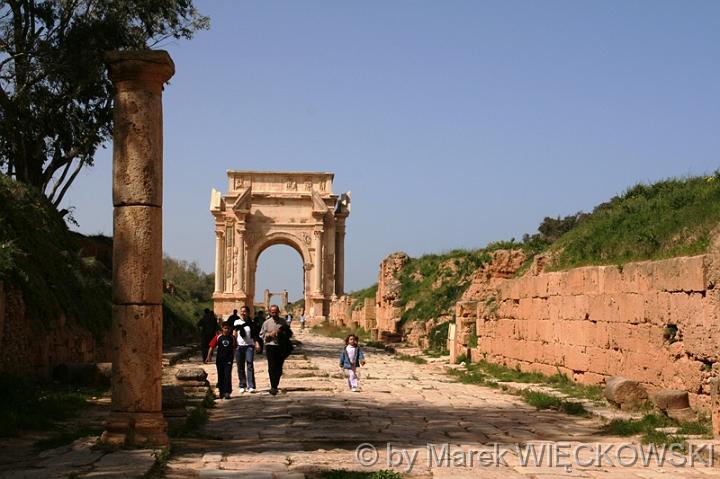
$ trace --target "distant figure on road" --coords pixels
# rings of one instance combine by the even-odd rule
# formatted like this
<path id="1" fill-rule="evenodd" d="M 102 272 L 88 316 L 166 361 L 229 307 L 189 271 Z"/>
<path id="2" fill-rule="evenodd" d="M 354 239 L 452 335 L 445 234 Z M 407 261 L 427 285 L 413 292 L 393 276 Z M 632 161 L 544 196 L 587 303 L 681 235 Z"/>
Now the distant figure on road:
<path id="1" fill-rule="evenodd" d="M 301 314 L 300 319 L 300 326 L 301 331 L 304 331 L 305 323 L 305 315 L 303 314 Z"/>
<path id="2" fill-rule="evenodd" d="M 287 324 L 291 327 L 293 319 L 293 317 L 291 313 L 288 313 L 286 317 Z"/>
<path id="3" fill-rule="evenodd" d="M 271 305 L 269 312 L 270 316 L 263 324 L 260 334 L 265 343 L 265 353 L 267 357 L 270 383 L 270 389 L 269 393 L 272 395 L 277 395 L 284 361 L 289 354 L 292 348 L 290 341 L 292 332 L 284 318 L 280 317 L 278 305 Z"/>
<path id="4" fill-rule="evenodd" d="M 216 319 L 211 310 L 205 307 L 203 317 L 198 321 L 197 326 L 200 330 L 200 339 L 202 358 L 204 361 L 208 353 L 210 341 L 215 337 L 217 329 Z"/>

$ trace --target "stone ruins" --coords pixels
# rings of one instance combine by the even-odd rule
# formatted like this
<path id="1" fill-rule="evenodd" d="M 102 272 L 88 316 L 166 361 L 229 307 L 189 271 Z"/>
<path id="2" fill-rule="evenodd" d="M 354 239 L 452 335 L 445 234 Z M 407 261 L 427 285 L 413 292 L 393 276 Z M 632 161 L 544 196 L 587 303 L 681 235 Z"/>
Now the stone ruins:
<path id="1" fill-rule="evenodd" d="M 328 315 L 332 296 L 343 296 L 345 223 L 350 212 L 350 196 L 347 192 L 339 196 L 332 193 L 332 182 L 334 177 L 333 173 L 299 172 L 228 171 L 228 193 L 224 195 L 212 189 L 210 210 L 215 219 L 216 246 L 214 308 L 215 313 L 225 316 L 242 305 L 253 306 L 255 294 L 255 276 L 259 257 L 266 248 L 278 244 L 288 245 L 300 254 L 303 264 L 305 311 L 309 324 L 323 321 Z"/>
<path id="2" fill-rule="evenodd" d="M 720 434 L 720 387 L 716 380 L 720 371 L 720 359 L 717 345 L 720 341 L 720 303 L 714 289 L 720 278 L 717 244 L 709 254 L 627 264 L 583 267 L 557 272 L 543 272 L 546 257 L 538 256 L 527 274 L 515 278 L 515 273 L 527 259 L 520 250 L 500 250 L 492 253 L 492 261 L 477 270 L 469 287 L 455 306 L 453 315 L 438 319 L 449 322 L 448 343 L 452 363 L 463 355 L 473 361 L 485 360 L 515 368 L 552 375 L 559 372 L 583 384 L 602 384 L 614 377 L 622 376 L 641 385 L 657 405 L 665 395 L 684 393 L 693 409 L 713 413 L 715 434 Z M 349 297 L 341 297 L 332 303 L 330 321 L 336 324 L 367 329 L 375 339 L 387 339 L 398 335 L 423 348 L 428 346 L 428 333 L 437 321 L 406 325 L 402 332 L 397 327 L 403 312 L 398 275 L 408 260 L 406 253 L 394 253 L 381 261 L 376 299 L 355 302 Z"/>

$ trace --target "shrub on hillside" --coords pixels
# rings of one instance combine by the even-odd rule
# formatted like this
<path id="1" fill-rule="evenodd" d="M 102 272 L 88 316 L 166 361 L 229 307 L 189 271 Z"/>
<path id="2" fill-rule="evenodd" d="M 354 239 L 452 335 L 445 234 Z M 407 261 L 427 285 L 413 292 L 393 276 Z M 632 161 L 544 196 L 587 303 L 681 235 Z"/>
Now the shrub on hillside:
<path id="1" fill-rule="evenodd" d="M 20 290 L 30 318 L 47 327 L 53 327 L 53 320 L 63 314 L 86 328 L 98 337 L 108 329 L 111 321 L 110 288 L 110 273 L 102 263 L 83 258 L 80 246 L 74 239 L 61 216 L 44 196 L 23 184 L 15 182 L 4 175 L 0 175 L 0 205 L 4 205 L 0 212 L 0 280 Z"/>
<path id="2" fill-rule="evenodd" d="M 720 174 L 716 172 L 713 176 L 682 179 L 669 179 L 648 185 L 638 184 L 628 189 L 625 193 L 599 205 L 574 228 L 559 239 L 552 249 L 559 251 L 554 268 L 559 269 L 592 264 L 614 264 L 632 261 L 698 254 L 707 251 L 712 233 L 720 222 Z"/>

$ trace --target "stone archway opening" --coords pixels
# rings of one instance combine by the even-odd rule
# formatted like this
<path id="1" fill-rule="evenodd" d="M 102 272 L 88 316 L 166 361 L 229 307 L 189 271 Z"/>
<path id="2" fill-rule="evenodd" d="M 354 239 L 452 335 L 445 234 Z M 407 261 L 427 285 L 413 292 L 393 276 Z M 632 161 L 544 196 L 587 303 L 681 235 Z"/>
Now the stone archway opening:
<path id="1" fill-rule="evenodd" d="M 215 219 L 216 247 L 216 279 L 213 297 L 215 313 L 223 316 L 244 305 L 254 307 L 257 261 L 261 253 L 270 246 L 281 244 L 289 246 L 300 254 L 303 264 L 305 314 L 309 324 L 323 321 L 329 313 L 331 298 L 344 294 L 344 252 L 345 222 L 350 213 L 350 194 L 335 195 L 332 191 L 333 174 L 312 172 L 278 172 L 228 171 L 228 194 L 222 195 L 218 190 L 212 189 L 210 210 Z"/>
<path id="2" fill-rule="evenodd" d="M 293 248 L 282 244 L 275 244 L 265 249 L 259 254 L 255 268 L 255 277 L 256 290 L 254 298 L 255 309 L 268 310 L 271 304 L 277 304 L 283 314 L 288 314 L 288 304 L 304 298 L 305 278 L 304 264 L 302 255 Z"/>

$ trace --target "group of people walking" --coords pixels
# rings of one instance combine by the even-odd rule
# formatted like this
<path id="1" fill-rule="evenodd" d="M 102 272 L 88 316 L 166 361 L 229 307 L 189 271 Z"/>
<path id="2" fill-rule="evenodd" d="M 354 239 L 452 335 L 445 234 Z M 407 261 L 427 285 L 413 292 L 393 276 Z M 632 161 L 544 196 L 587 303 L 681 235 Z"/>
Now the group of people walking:
<path id="1" fill-rule="evenodd" d="M 270 383 L 270 395 L 276 395 L 282 373 L 283 363 L 292 350 L 291 338 L 294 334 L 285 319 L 281 317 L 278 306 L 272 305 L 269 309 L 269 317 L 263 321 L 261 315 L 252 320 L 249 315 L 249 308 L 242 306 L 239 316 L 237 310 L 223 322 L 219 334 L 214 334 L 208 341 L 203 356 L 205 362 L 210 362 L 216 349 L 216 362 L 220 399 L 229 399 L 232 392 L 232 370 L 233 362 L 237 363 L 239 391 L 251 393 L 257 391 L 254 370 L 254 353 L 264 353 L 267 358 Z M 205 335 L 207 331 L 203 330 L 202 344 L 209 338 Z"/>
<path id="2" fill-rule="evenodd" d="M 210 362 L 215 351 L 219 394 L 221 399 L 230 399 L 232 391 L 232 364 L 236 361 L 240 393 L 254 393 L 256 389 L 254 369 L 254 358 L 256 353 L 264 353 L 267 359 L 270 385 L 269 395 L 277 395 L 285 360 L 294 349 L 291 340 L 293 332 L 288 321 L 280 315 L 280 310 L 276 304 L 269 307 L 269 317 L 265 320 L 261 313 L 252 320 L 249 315 L 249 308 L 245 306 L 241 307 L 239 316 L 237 310 L 222 323 L 220 333 L 216 331 L 215 316 L 209 309 L 205 309 L 205 315 L 198 324 L 201 329 L 201 344 L 204 363 Z M 358 343 L 358 336 L 351 334 L 346 337 L 344 346 L 340 355 L 340 365 L 347 379 L 350 390 L 354 392 L 359 391 L 357 369 L 365 364 L 365 356 Z M 304 316 L 301 316 L 301 328 L 304 328 Z"/>

